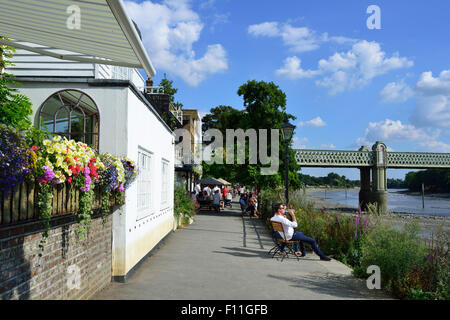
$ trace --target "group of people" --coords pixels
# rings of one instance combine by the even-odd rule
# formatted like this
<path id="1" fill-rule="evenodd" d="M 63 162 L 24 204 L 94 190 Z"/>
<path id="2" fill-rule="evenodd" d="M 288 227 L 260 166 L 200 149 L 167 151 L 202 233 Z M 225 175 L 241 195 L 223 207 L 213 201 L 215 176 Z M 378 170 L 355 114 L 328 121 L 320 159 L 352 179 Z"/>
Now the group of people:
<path id="1" fill-rule="evenodd" d="M 243 214 L 249 212 L 251 217 L 255 217 L 259 216 L 258 209 L 257 191 L 255 187 L 250 191 L 245 192 L 244 188 L 240 186 L 236 186 L 230 191 L 227 186 L 207 185 L 202 189 L 200 184 L 196 184 L 194 193 L 192 191 L 192 199 L 197 203 L 203 200 L 212 201 L 212 205 L 217 213 L 224 209 L 225 201 L 231 201 L 233 198 L 233 194 L 237 194 L 240 198 L 239 202 Z M 303 234 L 303 232 L 293 230 L 298 226 L 294 212 L 283 203 L 279 203 L 274 206 L 275 211 L 271 221 L 279 222 L 283 225 L 284 237 L 278 232 L 273 233 L 275 238 L 284 239 L 291 241 L 295 241 L 294 248 L 295 255 L 302 257 L 306 256 L 305 243 L 308 243 L 321 260 L 330 261 L 331 259 L 324 254 L 318 247 L 316 240 Z M 280 245 L 280 254 L 286 256 L 285 249 L 287 243 L 283 242 Z"/>
<path id="2" fill-rule="evenodd" d="M 252 192 L 247 192 L 245 193 L 241 193 L 240 196 L 240 200 L 239 200 L 241 208 L 243 214 L 249 212 L 251 217 L 255 217 L 259 216 L 258 207 L 258 202 L 256 193 Z"/>
<path id="3" fill-rule="evenodd" d="M 195 185 L 195 190 L 192 194 L 192 199 L 197 203 L 205 200 L 212 201 L 212 205 L 215 211 L 219 213 L 221 209 L 224 210 L 225 202 L 232 200 L 232 194 L 226 185 L 221 187 L 214 185 L 207 185 L 202 189 L 200 184 Z"/>

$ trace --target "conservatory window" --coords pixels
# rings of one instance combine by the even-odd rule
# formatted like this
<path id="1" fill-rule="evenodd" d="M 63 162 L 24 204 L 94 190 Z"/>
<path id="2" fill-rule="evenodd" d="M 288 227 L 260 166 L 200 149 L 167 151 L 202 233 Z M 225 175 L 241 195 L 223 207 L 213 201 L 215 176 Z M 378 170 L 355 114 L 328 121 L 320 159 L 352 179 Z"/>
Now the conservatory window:
<path id="1" fill-rule="evenodd" d="M 48 129 L 51 133 L 88 144 L 91 147 L 98 150 L 99 146 L 99 114 L 98 109 L 94 101 L 86 94 L 78 90 L 70 89 L 56 92 L 44 101 L 39 111 L 39 127 Z"/>

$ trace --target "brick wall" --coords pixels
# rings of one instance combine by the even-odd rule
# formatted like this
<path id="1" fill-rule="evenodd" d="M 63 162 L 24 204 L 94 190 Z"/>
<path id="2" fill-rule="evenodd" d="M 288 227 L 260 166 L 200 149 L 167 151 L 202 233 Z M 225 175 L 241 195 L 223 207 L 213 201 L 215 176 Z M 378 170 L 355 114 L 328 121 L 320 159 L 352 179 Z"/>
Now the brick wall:
<path id="1" fill-rule="evenodd" d="M 103 218 L 99 216 L 93 216 L 89 233 L 87 239 L 84 243 L 78 240 L 75 232 L 76 228 L 75 217 L 71 214 L 53 218 L 51 222 L 52 226 L 43 251 L 39 246 L 42 239 L 42 224 L 38 221 L 32 221 L 13 226 L 0 226 L 0 300 L 21 299 L 39 300 L 44 299 L 87 299 L 111 282 L 112 238 L 112 216 L 108 215 Z M 39 253 L 43 254 L 39 258 Z"/>

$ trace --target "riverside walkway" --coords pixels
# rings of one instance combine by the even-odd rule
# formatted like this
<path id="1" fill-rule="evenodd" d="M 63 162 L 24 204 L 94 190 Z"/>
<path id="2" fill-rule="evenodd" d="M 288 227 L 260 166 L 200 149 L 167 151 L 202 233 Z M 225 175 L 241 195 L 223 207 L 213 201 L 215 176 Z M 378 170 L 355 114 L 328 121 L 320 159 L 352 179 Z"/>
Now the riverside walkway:
<path id="1" fill-rule="evenodd" d="M 380 291 L 367 289 L 365 280 L 355 278 L 348 267 L 337 261 L 321 261 L 312 251 L 298 261 L 294 257 L 284 260 L 273 258 L 266 253 L 273 247 L 272 239 L 262 220 L 240 215 L 238 203 L 233 203 L 233 209 L 224 210 L 219 214 L 202 212 L 194 217 L 194 223 L 169 235 L 154 253 L 145 259 L 126 283 L 112 283 L 93 297 L 94 300 L 112 299 L 129 300 L 147 299 L 152 300 L 263 300 L 293 299 L 295 300 L 310 299 L 390 299 Z"/>

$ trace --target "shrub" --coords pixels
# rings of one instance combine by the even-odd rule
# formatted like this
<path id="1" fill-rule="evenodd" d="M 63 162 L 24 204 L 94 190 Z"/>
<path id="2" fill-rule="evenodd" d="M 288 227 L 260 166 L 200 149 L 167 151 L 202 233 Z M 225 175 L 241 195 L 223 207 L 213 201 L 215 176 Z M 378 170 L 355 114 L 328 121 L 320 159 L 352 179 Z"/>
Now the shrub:
<path id="1" fill-rule="evenodd" d="M 18 89 L 9 87 L 8 85 L 17 85 L 17 83 L 12 80 L 12 76 L 3 72 L 2 69 L 12 65 L 8 59 L 12 58 L 14 48 L 0 44 L 0 71 L 3 73 L 0 73 L 0 122 L 14 127 L 20 130 L 28 129 L 31 125 L 31 121 L 29 117 L 32 113 L 32 104 L 28 97 L 18 93 Z M 0 37 L 1 41 L 7 38 Z"/>
<path id="2" fill-rule="evenodd" d="M 370 265 L 377 265 L 381 271 L 381 281 L 382 287 L 401 299 L 407 295 L 402 288 L 404 280 L 407 274 L 414 270 L 415 266 L 422 265 L 426 256 L 426 247 L 422 240 L 418 236 L 417 224 L 413 222 L 409 224 L 407 232 L 380 225 L 373 229 L 367 236 L 362 243 L 362 254 L 360 267 L 355 268 L 355 274 L 364 277 L 368 277 L 365 272 Z"/>
<path id="3" fill-rule="evenodd" d="M 185 189 L 181 187 L 176 186 L 174 190 L 174 216 L 178 219 L 184 215 L 190 217 L 194 216 L 195 215 L 196 209 L 196 205 L 194 201 L 189 197 Z"/>
<path id="4" fill-rule="evenodd" d="M 403 291 L 406 292 L 408 299 L 431 299 L 450 300 L 450 278 L 449 255 L 449 235 L 448 231 L 444 231 L 441 224 L 441 226 L 436 234 L 437 238 L 434 244 L 434 239 L 428 250 L 428 254 L 423 263 L 417 266 L 410 272 L 406 276 L 403 282 Z"/>

